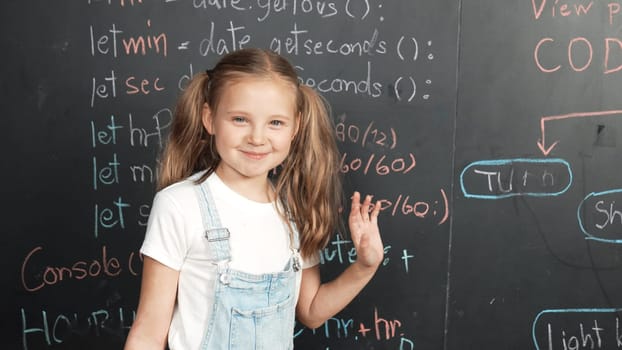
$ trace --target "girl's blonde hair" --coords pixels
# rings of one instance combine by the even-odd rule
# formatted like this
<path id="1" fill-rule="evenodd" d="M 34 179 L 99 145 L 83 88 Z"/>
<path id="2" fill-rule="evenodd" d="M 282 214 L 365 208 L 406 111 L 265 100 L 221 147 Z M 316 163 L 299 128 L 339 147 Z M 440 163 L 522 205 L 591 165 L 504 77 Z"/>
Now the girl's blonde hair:
<path id="1" fill-rule="evenodd" d="M 279 79 L 288 83 L 296 90 L 296 104 L 299 127 L 291 145 L 290 153 L 273 177 L 276 193 L 283 204 L 284 210 L 277 206 L 283 219 L 288 223 L 293 220 L 300 234 L 301 252 L 304 257 L 309 257 L 328 243 L 333 233 L 340 228 L 340 210 L 342 203 L 341 179 L 339 169 L 339 154 L 334 134 L 334 127 L 326 101 L 310 87 L 300 84 L 295 70 L 286 59 L 270 51 L 258 49 L 243 49 L 228 54 L 222 58 L 212 70 L 195 75 L 178 101 L 167 143 L 162 156 L 158 179 L 158 189 L 162 189 L 199 171 L 208 170 L 198 182 L 204 181 L 218 166 L 220 159 L 214 146 L 214 139 L 204 128 L 202 122 L 202 112 L 205 102 L 214 113 L 227 85 L 245 78 L 266 78 Z"/>

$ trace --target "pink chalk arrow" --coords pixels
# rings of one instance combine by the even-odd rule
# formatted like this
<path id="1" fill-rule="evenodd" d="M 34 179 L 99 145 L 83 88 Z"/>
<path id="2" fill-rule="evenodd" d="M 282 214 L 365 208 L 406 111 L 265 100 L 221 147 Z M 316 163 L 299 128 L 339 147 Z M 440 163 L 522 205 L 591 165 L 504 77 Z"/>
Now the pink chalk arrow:
<path id="1" fill-rule="evenodd" d="M 552 121 L 568 119 L 572 118 L 595 117 L 606 116 L 618 114 L 622 114 L 622 110 L 611 110 L 607 111 L 587 112 L 571 113 L 562 115 L 548 116 L 542 117 L 540 121 L 541 135 L 541 139 L 536 143 L 544 156 L 548 156 L 548 155 L 559 142 L 559 140 L 554 141 L 553 143 L 547 146 L 546 139 L 546 123 Z"/>

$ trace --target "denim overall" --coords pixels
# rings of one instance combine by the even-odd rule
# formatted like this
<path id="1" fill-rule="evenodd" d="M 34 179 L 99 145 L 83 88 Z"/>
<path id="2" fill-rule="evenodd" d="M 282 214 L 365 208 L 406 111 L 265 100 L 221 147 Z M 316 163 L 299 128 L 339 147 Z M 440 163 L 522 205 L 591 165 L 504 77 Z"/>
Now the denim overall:
<path id="1" fill-rule="evenodd" d="M 201 346 L 201 350 L 262 350 L 286 350 L 293 349 L 293 340 L 295 308 L 296 275 L 300 269 L 300 257 L 298 251 L 298 233 L 294 232 L 292 255 L 285 267 L 282 271 L 266 274 L 250 274 L 228 268 L 230 260 L 229 233 L 228 229 L 221 226 L 220 219 L 206 181 L 196 188 L 209 248 L 213 255 L 213 263 L 217 265 L 218 276 L 215 289 L 214 302 L 206 331 Z"/>

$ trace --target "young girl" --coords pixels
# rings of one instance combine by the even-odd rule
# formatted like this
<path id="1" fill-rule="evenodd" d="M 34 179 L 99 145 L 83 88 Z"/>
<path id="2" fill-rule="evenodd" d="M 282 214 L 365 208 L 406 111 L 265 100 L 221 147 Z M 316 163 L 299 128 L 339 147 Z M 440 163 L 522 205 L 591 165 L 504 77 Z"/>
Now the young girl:
<path id="1" fill-rule="evenodd" d="M 354 192 L 348 222 L 352 240 L 357 252 L 357 260 L 332 282 L 320 283 L 319 252 L 329 241 L 331 233 L 338 229 L 341 203 L 337 146 L 332 123 L 322 98 L 312 89 L 299 83 L 293 67 L 283 58 L 272 52 L 256 49 L 244 49 L 224 56 L 213 69 L 195 76 L 178 103 L 159 175 L 159 191 L 155 197 L 145 239 L 141 251 L 144 257 L 141 293 L 136 318 L 128 336 L 125 349 L 164 349 L 167 343 L 171 350 L 206 349 L 263 349 L 276 350 L 293 348 L 294 316 L 307 327 L 316 328 L 347 305 L 371 279 L 383 258 L 383 247 L 377 223 L 380 206 L 377 202 L 371 211 L 371 196 L 366 196 L 362 202 L 358 192 Z"/>

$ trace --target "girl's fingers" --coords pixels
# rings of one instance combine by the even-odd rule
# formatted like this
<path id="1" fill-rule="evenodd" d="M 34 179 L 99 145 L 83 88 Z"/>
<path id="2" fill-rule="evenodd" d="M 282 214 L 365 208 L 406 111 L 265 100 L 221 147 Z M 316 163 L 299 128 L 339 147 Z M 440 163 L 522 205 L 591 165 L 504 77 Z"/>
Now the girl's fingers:
<path id="1" fill-rule="evenodd" d="M 350 219 L 362 219 L 363 221 L 367 221 L 374 220 L 378 216 L 380 209 L 380 204 L 379 200 L 375 205 L 372 205 L 372 195 L 366 195 L 363 203 L 360 202 L 361 196 L 359 192 L 356 190 L 351 198 L 352 200 L 350 215 Z M 370 214 L 370 208 L 372 209 Z"/>
<path id="2" fill-rule="evenodd" d="M 374 223 L 376 223 L 380 212 L 381 203 L 380 201 L 376 201 L 376 202 L 371 213 L 371 221 Z"/>
<path id="3" fill-rule="evenodd" d="M 369 210 L 371 202 L 371 195 L 366 195 L 363 203 L 361 208 L 360 209 L 361 215 L 364 221 L 368 221 L 369 219 Z"/>
<path id="4" fill-rule="evenodd" d="M 350 216 L 353 220 L 356 216 L 356 215 L 360 209 L 360 196 L 359 192 L 354 192 L 353 196 L 351 197 L 352 201 L 351 206 Z"/>
<path id="5" fill-rule="evenodd" d="M 352 197 L 351 196 L 352 201 L 352 205 L 353 209 L 356 205 L 360 205 L 360 193 L 355 191 Z"/>

